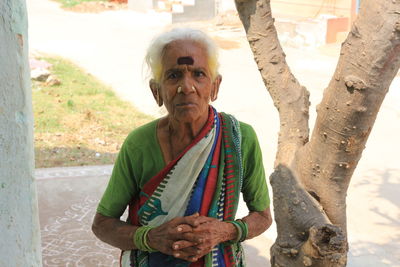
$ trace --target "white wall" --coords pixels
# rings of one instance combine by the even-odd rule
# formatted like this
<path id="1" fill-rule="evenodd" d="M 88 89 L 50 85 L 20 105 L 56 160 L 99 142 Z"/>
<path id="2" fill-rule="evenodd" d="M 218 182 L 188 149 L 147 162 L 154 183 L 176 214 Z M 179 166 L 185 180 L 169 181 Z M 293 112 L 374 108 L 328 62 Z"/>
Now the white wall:
<path id="1" fill-rule="evenodd" d="M 16 267 L 41 266 L 40 239 L 40 234 L 35 182 L 33 174 L 34 167 L 33 144 L 33 126 L 31 92 L 28 59 L 27 17 L 25 0 L 0 0 L 0 7 L 0 234 L 0 267 Z"/>
<path id="2" fill-rule="evenodd" d="M 222 13 L 226 11 L 236 11 L 235 1 L 233 0 L 216 0 L 216 1 L 218 5 L 218 12 L 221 13 Z"/>

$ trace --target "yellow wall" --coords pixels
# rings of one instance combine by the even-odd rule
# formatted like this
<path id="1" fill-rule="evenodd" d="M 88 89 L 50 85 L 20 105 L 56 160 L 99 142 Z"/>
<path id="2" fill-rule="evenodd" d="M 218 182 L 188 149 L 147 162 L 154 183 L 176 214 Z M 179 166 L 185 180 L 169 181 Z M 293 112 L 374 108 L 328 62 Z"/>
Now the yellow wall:
<path id="1" fill-rule="evenodd" d="M 334 15 L 340 17 L 350 17 L 351 11 L 351 0 L 271 0 L 272 11 L 274 17 L 290 17 L 292 16 L 300 18 L 314 18 L 321 14 L 329 14 Z"/>

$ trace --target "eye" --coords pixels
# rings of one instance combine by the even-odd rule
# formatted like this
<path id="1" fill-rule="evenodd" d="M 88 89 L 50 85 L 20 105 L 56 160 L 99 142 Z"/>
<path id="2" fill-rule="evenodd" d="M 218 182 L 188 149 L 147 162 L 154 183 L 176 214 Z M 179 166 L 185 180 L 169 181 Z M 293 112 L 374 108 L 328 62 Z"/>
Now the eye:
<path id="1" fill-rule="evenodd" d="M 170 80 L 178 79 L 181 75 L 180 76 L 180 72 L 176 71 L 174 71 L 167 74 L 167 79 Z"/>
<path id="2" fill-rule="evenodd" d="M 194 72 L 194 76 L 197 77 L 205 77 L 206 76 L 205 72 L 204 72 L 200 70 L 195 70 Z"/>

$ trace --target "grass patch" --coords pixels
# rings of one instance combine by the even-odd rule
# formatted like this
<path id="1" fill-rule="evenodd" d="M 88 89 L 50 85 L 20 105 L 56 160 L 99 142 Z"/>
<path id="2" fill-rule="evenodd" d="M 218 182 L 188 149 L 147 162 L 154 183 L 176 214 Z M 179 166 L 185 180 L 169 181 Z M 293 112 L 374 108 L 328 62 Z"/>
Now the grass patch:
<path id="1" fill-rule="evenodd" d="M 32 81 L 32 92 L 35 127 L 35 159 L 37 168 L 61 166 L 75 166 L 105 164 L 112 164 L 123 141 L 131 130 L 153 119 L 151 117 L 136 110 L 130 103 L 120 100 L 109 87 L 105 86 L 95 78 L 67 60 L 53 57 L 46 57 L 42 59 L 52 64 L 50 71 L 61 81 L 60 85 L 50 85 L 44 82 Z"/>
<path id="2" fill-rule="evenodd" d="M 73 7 L 82 3 L 87 2 L 108 2 L 108 0 L 54 0 L 57 2 L 61 3 L 62 7 L 66 8 Z"/>

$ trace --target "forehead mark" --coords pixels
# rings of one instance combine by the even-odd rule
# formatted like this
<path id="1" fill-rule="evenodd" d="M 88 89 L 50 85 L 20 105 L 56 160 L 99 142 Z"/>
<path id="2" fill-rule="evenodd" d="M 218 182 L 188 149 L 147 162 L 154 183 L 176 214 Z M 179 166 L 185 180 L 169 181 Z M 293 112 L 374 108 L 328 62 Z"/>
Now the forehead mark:
<path id="1" fill-rule="evenodd" d="M 185 57 L 179 57 L 177 60 L 177 64 L 180 65 L 192 65 L 194 64 L 194 60 L 191 56 L 187 56 Z"/>

